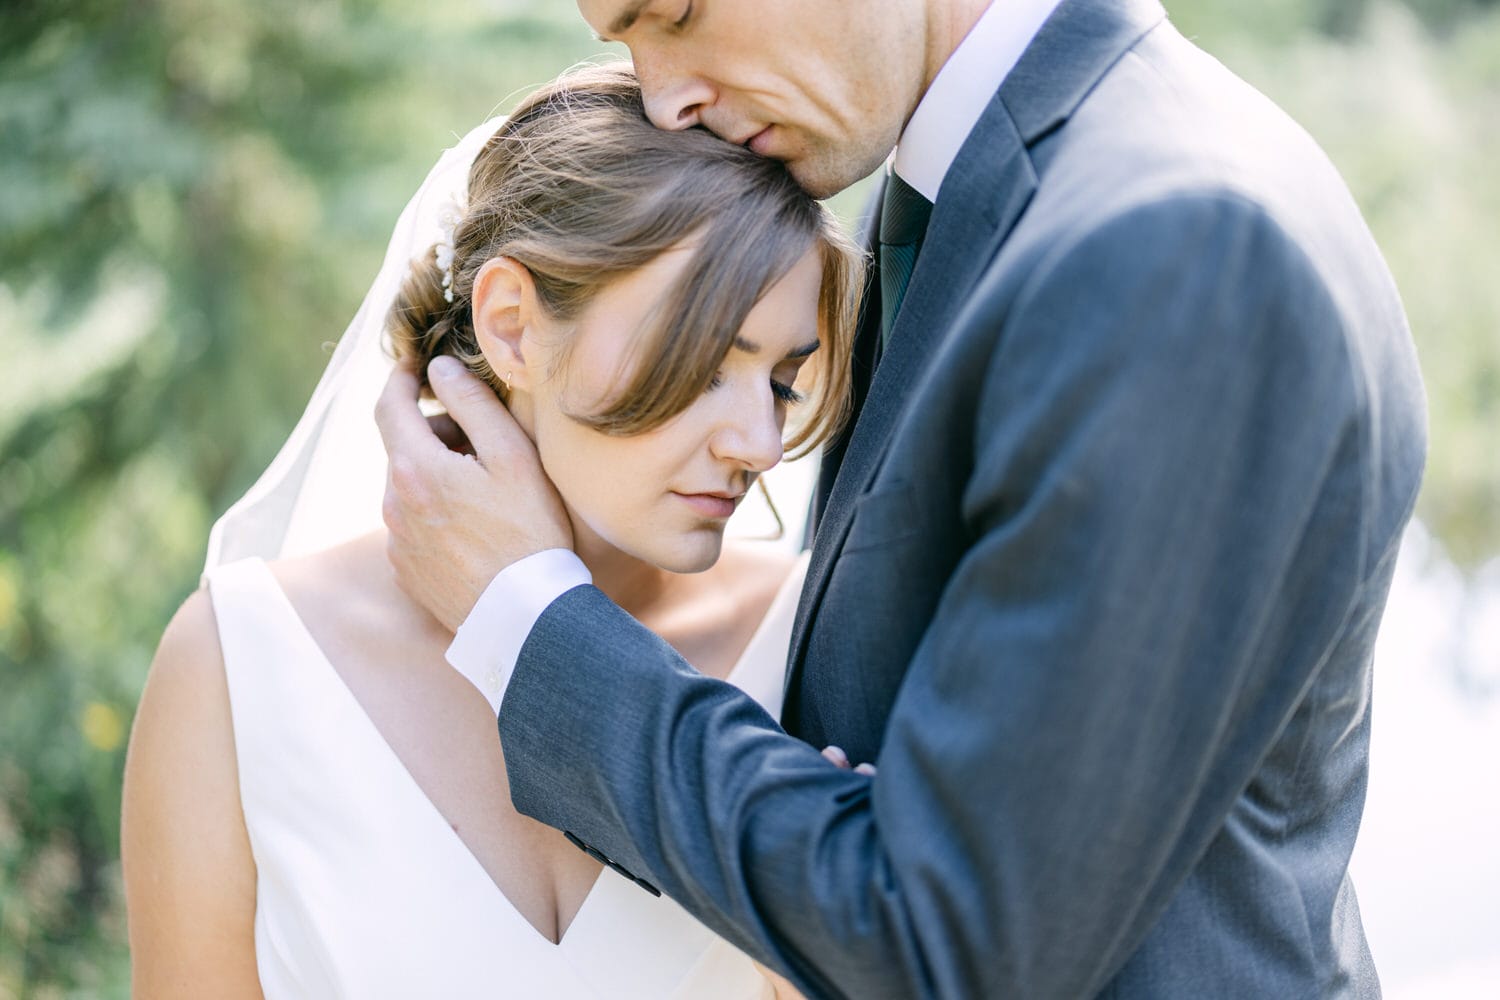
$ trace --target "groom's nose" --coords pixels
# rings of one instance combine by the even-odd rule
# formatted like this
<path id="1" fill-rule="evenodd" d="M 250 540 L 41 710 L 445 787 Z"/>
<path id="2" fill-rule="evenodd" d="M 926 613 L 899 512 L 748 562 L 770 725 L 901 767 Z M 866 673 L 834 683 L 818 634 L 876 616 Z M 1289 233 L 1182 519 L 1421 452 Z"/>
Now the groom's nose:
<path id="1" fill-rule="evenodd" d="M 695 76 L 680 76 L 667 73 L 642 73 L 638 70 L 647 116 L 656 127 L 670 131 L 682 130 L 703 124 L 701 116 L 703 109 L 712 104 L 716 96 L 714 89 L 707 81 Z"/>

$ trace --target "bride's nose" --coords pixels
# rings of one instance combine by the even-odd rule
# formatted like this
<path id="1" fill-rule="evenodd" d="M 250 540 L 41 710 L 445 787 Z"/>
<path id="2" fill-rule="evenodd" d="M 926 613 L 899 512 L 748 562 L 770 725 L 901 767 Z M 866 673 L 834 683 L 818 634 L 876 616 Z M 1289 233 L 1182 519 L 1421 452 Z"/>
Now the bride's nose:
<path id="1" fill-rule="evenodd" d="M 716 458 L 735 463 L 752 472 L 763 472 L 775 466 L 783 458 L 784 446 L 782 434 L 782 421 L 774 397 L 768 389 L 751 399 L 748 393 L 733 401 L 727 400 L 717 425 L 709 439 L 710 449 Z"/>

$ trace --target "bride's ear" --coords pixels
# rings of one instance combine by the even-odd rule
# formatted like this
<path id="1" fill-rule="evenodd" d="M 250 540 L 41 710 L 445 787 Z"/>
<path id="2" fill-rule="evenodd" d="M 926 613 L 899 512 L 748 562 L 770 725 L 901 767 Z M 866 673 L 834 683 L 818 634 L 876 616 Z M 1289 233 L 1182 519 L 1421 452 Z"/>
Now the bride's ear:
<path id="1" fill-rule="evenodd" d="M 505 378 L 510 388 L 530 391 L 529 376 L 522 344 L 527 327 L 536 321 L 538 308 L 533 278 L 528 269 L 514 259 L 502 256 L 493 258 L 483 265 L 476 276 L 471 297 L 473 322 L 477 345 L 496 374 Z"/>

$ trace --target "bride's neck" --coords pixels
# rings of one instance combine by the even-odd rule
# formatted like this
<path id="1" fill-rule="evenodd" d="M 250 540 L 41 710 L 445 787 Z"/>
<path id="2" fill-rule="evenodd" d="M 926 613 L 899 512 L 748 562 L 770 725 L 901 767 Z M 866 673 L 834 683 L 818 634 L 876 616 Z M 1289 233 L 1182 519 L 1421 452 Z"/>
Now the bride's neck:
<path id="1" fill-rule="evenodd" d="M 627 554 L 587 531 L 575 528 L 575 551 L 592 575 L 594 585 L 624 610 L 639 618 L 653 606 L 667 590 L 674 575 L 654 565 Z"/>
<path id="2" fill-rule="evenodd" d="M 624 610 L 638 618 L 649 614 L 668 590 L 675 575 L 625 553 L 575 525 L 575 551 L 592 575 L 593 584 Z M 417 608 L 421 606 L 402 591 L 387 558 L 387 534 L 383 526 L 350 543 L 365 561 L 359 564 L 366 580 L 385 580 L 390 590 Z M 377 567 L 385 573 L 371 572 Z"/>

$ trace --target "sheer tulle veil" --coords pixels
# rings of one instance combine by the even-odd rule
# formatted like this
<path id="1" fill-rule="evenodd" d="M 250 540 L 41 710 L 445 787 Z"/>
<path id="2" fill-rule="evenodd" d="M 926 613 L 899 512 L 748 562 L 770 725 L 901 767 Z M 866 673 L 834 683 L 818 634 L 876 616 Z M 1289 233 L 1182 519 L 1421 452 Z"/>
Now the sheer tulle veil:
<path id="1" fill-rule="evenodd" d="M 307 553 L 355 537 L 379 526 L 386 460 L 373 419 L 373 407 L 393 364 L 385 348 L 385 316 L 413 259 L 438 241 L 440 215 L 456 194 L 465 191 L 472 162 L 504 119 L 493 119 L 472 130 L 458 144 L 445 151 L 399 217 L 380 270 L 353 319 L 342 336 L 306 408 L 286 442 L 257 482 L 216 522 L 209 540 L 206 569 L 253 555 L 269 559 Z"/>
<path id="2" fill-rule="evenodd" d="M 443 154 L 400 215 L 377 276 L 338 344 L 307 406 L 286 442 L 258 480 L 214 525 L 209 540 L 205 570 L 247 557 L 282 558 L 320 550 L 379 528 L 387 459 L 373 420 L 373 407 L 393 364 L 385 345 L 385 318 L 413 258 L 430 251 L 439 238 L 441 216 L 466 188 L 472 162 L 505 119 L 495 118 L 474 129 Z M 766 477 L 789 526 L 781 545 L 800 548 L 802 516 L 815 474 L 816 458 L 811 457 L 773 469 Z M 752 491 L 731 523 L 731 534 L 764 537 L 772 532 L 775 521 L 762 499 Z"/>

